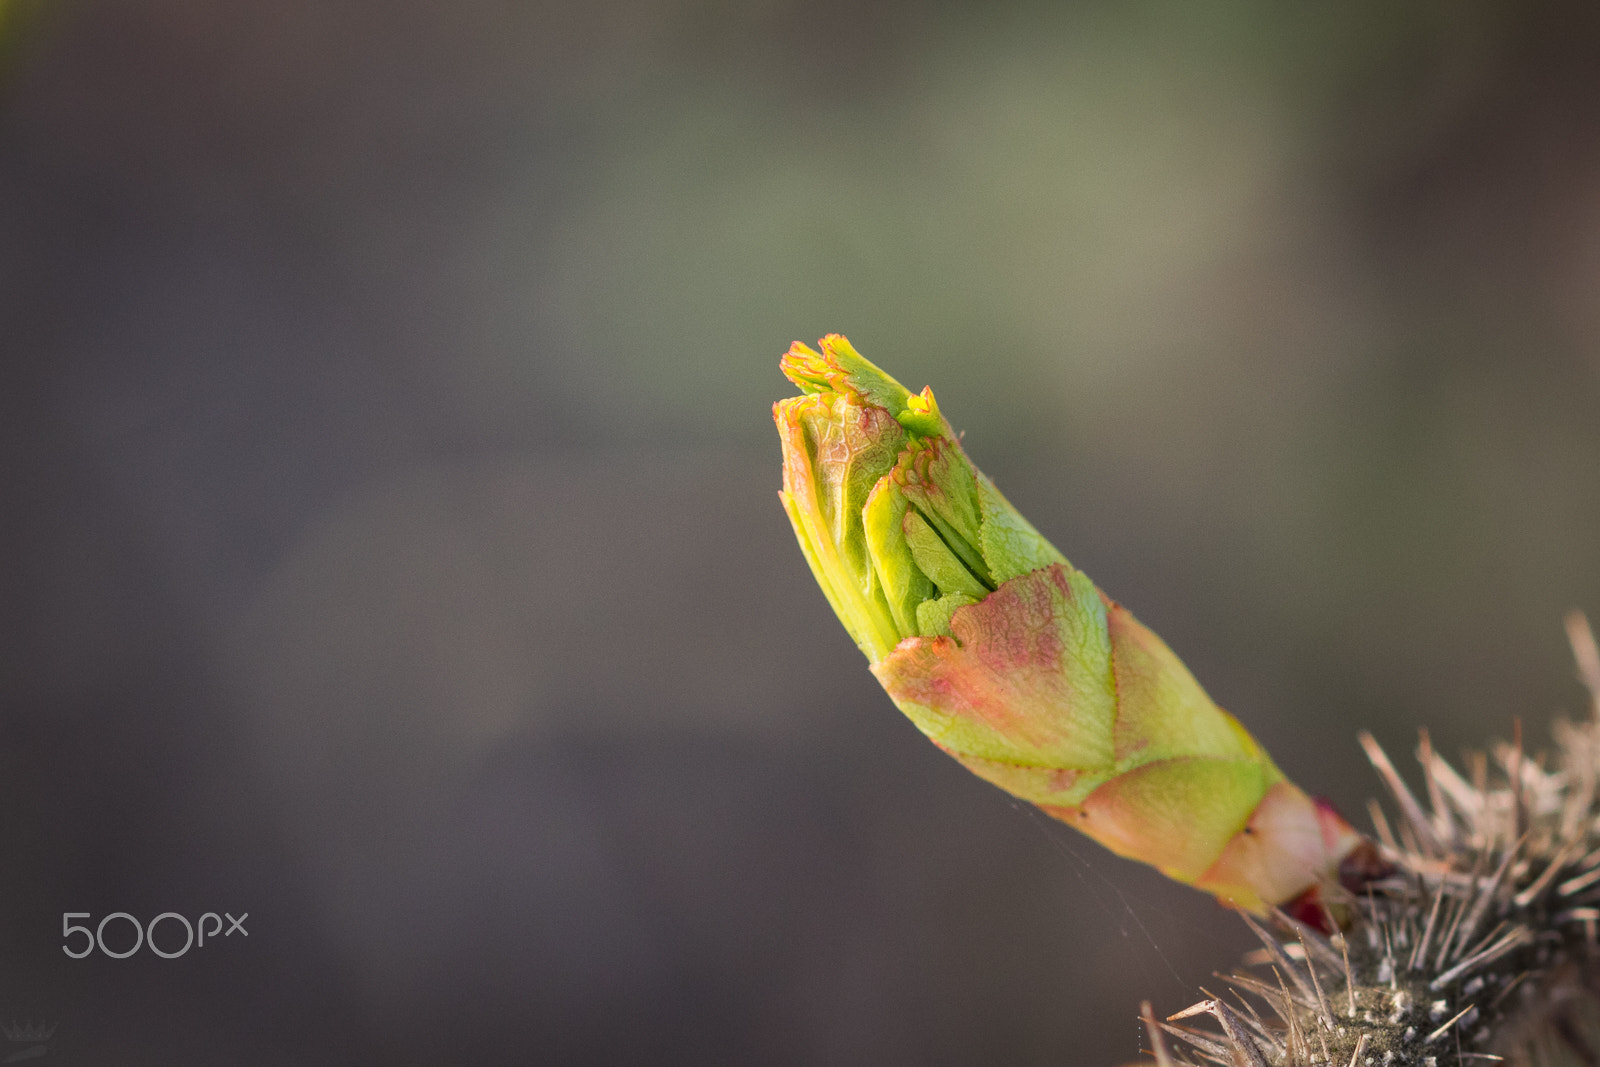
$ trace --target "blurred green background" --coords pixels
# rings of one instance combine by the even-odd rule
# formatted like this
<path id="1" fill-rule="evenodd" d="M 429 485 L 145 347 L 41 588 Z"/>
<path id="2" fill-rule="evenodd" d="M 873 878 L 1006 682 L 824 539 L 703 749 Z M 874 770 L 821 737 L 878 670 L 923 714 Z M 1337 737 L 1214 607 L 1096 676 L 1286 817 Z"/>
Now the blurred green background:
<path id="1" fill-rule="evenodd" d="M 1007 800 L 926 744 L 883 697 L 810 579 L 780 509 L 770 402 L 790 392 L 775 363 L 790 341 L 838 331 L 910 386 L 932 385 L 975 459 L 1068 556 L 1160 633 L 1296 779 L 1357 817 L 1375 786 L 1352 735 L 1370 727 L 1403 765 L 1422 724 L 1447 754 L 1582 708 L 1560 622 L 1571 606 L 1600 612 L 1600 8 L 1578 2 L 1284 5 L 620 0 L 564 3 L 61 1 L 7 16 L 0 93 L 0 1017 L 59 1021 L 51 1053 L 87 1063 L 1115 1064 L 1136 1058 L 1140 998 L 1170 1012 L 1246 945 L 1236 919 Z M 250 911 L 250 933 L 174 960 L 62 956 L 60 913 Z"/>

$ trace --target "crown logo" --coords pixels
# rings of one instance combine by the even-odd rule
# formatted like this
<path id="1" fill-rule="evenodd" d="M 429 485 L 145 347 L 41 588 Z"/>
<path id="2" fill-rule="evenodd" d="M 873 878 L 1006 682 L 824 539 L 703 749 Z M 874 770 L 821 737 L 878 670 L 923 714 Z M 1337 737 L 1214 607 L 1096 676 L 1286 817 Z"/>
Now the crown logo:
<path id="1" fill-rule="evenodd" d="M 31 1042 L 36 1043 L 48 1041 L 60 1023 L 47 1027 L 42 1021 L 38 1024 L 13 1022 L 0 1024 L 0 1030 L 9 1041 L 16 1042 Z"/>

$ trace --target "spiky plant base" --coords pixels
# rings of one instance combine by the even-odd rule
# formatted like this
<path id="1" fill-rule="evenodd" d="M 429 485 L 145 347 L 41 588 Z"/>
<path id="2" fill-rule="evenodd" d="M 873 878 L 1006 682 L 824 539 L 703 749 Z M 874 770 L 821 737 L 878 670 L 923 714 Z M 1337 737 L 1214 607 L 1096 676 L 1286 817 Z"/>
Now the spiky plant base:
<path id="1" fill-rule="evenodd" d="M 1600 658 L 1586 622 L 1578 615 L 1567 620 L 1582 677 L 1594 696 L 1596 714 L 1581 724 L 1557 723 L 1554 763 L 1525 756 L 1520 737 L 1470 761 L 1465 777 L 1434 752 L 1424 732 L 1419 750 L 1429 806 L 1423 807 L 1370 735 L 1362 742 L 1400 810 L 1396 832 L 1376 803 L 1371 806 L 1376 834 L 1393 871 L 1333 907 L 1345 909 L 1349 928 L 1332 939 L 1279 914 L 1277 937 L 1247 918 L 1265 946 L 1246 970 L 1224 978 L 1233 988 L 1159 1022 L 1146 1003 L 1144 1017 L 1157 1065 L 1214 1064 L 1236 1067 L 1345 1067 L 1393 1065 L 1442 1067 L 1503 1063 L 1517 1067 L 1595 1067 L 1600 1064 L 1600 830 Z"/>

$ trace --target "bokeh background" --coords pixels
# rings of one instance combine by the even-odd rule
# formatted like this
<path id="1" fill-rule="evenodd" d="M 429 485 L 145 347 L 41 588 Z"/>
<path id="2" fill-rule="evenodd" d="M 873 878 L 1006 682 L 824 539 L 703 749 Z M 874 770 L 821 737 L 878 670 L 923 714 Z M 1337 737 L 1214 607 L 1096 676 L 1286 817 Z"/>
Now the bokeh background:
<path id="1" fill-rule="evenodd" d="M 914 388 L 931 382 L 976 459 L 1081 568 L 1158 630 L 1299 780 L 1358 816 L 1375 784 L 1352 738 L 1365 725 L 1402 758 L 1424 723 L 1447 754 L 1582 707 L 1560 625 L 1568 607 L 1600 610 L 1600 7 L 1573 2 L 1116 4 L 655 0 L 562 2 L 63 0 L 9 10 L 0 78 L 0 1018 L 55 1022 L 47 1063 L 1116 1064 L 1137 1058 L 1139 999 L 1171 1012 L 1246 944 L 1226 913 L 1013 804 L 926 744 L 882 696 L 808 575 L 777 502 L 776 359 L 791 341 L 838 330 Z M 247 931 L 174 960 L 63 956 L 61 913 L 248 911 Z"/>

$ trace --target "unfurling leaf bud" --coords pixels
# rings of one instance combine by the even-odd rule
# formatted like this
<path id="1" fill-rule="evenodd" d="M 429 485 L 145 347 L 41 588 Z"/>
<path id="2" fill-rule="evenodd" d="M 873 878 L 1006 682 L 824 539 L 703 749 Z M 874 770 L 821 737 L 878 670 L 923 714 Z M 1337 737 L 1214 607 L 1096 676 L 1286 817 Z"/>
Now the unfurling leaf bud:
<path id="1" fill-rule="evenodd" d="M 1168 647 L 1059 554 L 970 462 L 929 389 L 914 395 L 865 359 L 840 335 L 828 335 L 816 351 L 796 341 L 779 366 L 804 395 L 777 402 L 773 410 L 785 457 L 782 501 L 818 583 L 888 694 L 924 734 L 978 775 L 1081 830 L 1119 854 L 1143 861 L 1247 911 L 1311 900 L 1364 840 L 1340 816 L 1290 783 L 1237 721 L 1213 703 Z"/>

